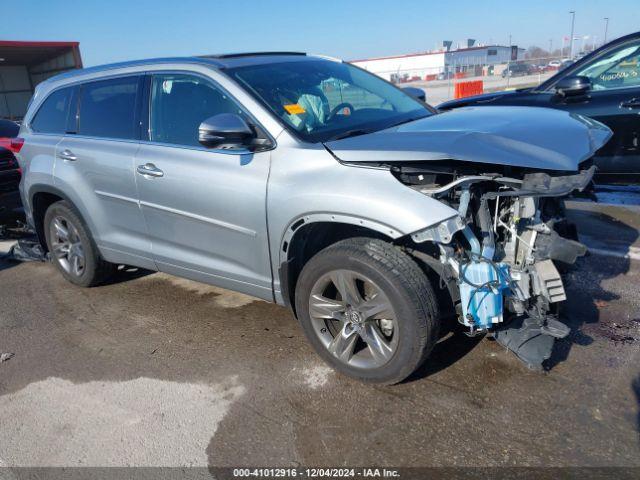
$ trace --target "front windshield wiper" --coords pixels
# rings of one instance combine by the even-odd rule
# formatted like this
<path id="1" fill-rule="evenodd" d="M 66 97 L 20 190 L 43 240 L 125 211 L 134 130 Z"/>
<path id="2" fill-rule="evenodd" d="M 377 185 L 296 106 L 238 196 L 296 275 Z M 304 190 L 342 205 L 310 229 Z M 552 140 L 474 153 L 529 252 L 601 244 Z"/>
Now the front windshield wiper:
<path id="1" fill-rule="evenodd" d="M 348 130 L 344 132 L 339 133 L 333 136 L 326 140 L 326 142 L 338 140 L 352 137 L 367 134 L 386 129 L 391 128 L 407 123 L 423 118 L 430 116 L 431 115 L 417 115 L 419 116 L 412 117 L 394 124 L 380 128 L 374 129 L 364 129 L 360 128 Z"/>
<path id="2" fill-rule="evenodd" d="M 353 129 L 343 132 L 339 133 L 327 139 L 326 141 L 333 141 L 352 137 L 366 134 L 371 133 L 371 130 L 361 129 Z"/>
<path id="3" fill-rule="evenodd" d="M 392 125 L 386 128 L 391 128 L 395 127 L 421 119 L 429 116 L 431 115 L 418 115 L 420 116 L 413 117 L 399 122 Z"/>

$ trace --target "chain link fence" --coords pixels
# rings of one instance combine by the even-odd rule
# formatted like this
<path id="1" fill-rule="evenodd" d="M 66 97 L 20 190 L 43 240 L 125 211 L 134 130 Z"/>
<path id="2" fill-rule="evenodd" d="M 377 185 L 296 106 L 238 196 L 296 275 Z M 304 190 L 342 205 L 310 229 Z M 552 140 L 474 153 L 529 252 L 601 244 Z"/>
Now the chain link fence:
<path id="1" fill-rule="evenodd" d="M 552 56 L 553 57 L 530 58 L 496 64 L 472 64 L 453 61 L 445 65 L 434 67 L 417 68 L 402 70 L 370 71 L 400 86 L 410 86 L 424 89 L 427 96 L 427 102 L 433 105 L 455 98 L 456 83 L 470 81 L 482 81 L 484 93 L 535 86 L 543 82 L 562 69 L 567 67 L 571 62 L 562 57 Z"/>

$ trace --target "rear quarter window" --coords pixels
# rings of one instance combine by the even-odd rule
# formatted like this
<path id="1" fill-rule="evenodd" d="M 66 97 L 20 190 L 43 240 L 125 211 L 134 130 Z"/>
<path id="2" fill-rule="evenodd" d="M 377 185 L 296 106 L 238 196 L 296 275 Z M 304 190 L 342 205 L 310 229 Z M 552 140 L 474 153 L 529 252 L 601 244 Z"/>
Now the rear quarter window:
<path id="1" fill-rule="evenodd" d="M 71 102 L 73 87 L 67 87 L 55 91 L 49 95 L 38 110 L 30 124 L 33 131 L 40 133 L 65 134 L 66 129 L 70 102 Z"/>

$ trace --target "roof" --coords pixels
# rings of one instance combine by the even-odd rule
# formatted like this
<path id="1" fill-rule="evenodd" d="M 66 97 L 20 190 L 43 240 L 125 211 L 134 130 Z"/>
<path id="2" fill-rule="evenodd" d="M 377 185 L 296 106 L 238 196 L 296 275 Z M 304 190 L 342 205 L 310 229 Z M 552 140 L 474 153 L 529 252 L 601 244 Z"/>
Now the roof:
<path id="1" fill-rule="evenodd" d="M 102 65 L 76 70 L 69 71 L 51 78 L 56 80 L 116 69 L 149 65 L 166 64 L 196 64 L 205 65 L 219 69 L 233 68 L 250 65 L 255 65 L 273 63 L 280 63 L 286 61 L 305 61 L 322 57 L 307 55 L 306 53 L 294 52 L 253 52 L 249 53 L 242 53 L 198 56 L 184 57 L 165 57 L 136 60 Z"/>
<path id="2" fill-rule="evenodd" d="M 61 41 L 6 41 L 0 40 L 0 58 L 2 58 L 0 65 L 35 65 L 70 51 L 79 49 L 79 42 Z"/>
<path id="3" fill-rule="evenodd" d="M 220 68 L 232 68 L 250 65 L 254 65 L 297 61 L 306 61 L 317 57 L 301 52 L 276 52 L 260 52 L 238 53 L 202 56 L 198 58 L 205 58 L 212 59 L 220 63 Z"/>

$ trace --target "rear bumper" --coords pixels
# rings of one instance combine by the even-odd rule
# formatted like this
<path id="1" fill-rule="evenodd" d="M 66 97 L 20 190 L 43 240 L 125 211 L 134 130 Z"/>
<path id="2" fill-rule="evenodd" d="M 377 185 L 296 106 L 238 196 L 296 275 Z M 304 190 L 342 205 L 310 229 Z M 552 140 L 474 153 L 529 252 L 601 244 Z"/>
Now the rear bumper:
<path id="1" fill-rule="evenodd" d="M 20 191 L 17 190 L 5 193 L 0 193 L 0 223 L 3 223 L 7 221 L 22 219 L 24 218 L 24 212 L 19 192 Z"/>

